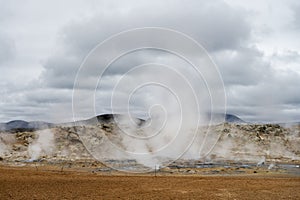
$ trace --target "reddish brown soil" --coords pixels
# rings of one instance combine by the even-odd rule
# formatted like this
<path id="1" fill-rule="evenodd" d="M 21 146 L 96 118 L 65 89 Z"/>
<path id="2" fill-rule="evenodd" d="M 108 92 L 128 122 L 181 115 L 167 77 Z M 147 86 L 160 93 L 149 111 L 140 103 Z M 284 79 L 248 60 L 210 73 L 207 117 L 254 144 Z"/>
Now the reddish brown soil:
<path id="1" fill-rule="evenodd" d="M 253 175 L 235 176 L 168 176 L 158 175 L 158 178 L 152 175 L 103 175 L 84 172 L 68 171 L 62 172 L 46 169 L 24 168 L 0 167 L 0 200 L 9 199 L 273 199 L 300 199 L 300 177 L 295 177 L 272 175 L 261 175 L 257 174 Z"/>

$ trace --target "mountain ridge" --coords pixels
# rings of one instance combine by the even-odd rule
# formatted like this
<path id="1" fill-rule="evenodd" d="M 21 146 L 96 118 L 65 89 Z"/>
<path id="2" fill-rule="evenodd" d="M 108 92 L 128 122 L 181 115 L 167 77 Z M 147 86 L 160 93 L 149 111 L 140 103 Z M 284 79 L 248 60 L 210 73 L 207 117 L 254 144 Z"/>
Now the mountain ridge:
<path id="1" fill-rule="evenodd" d="M 38 130 L 55 127 L 56 126 L 65 126 L 86 125 L 92 125 L 100 122 L 101 123 L 107 123 L 112 122 L 115 118 L 122 117 L 122 114 L 102 114 L 91 118 L 74 122 L 58 123 L 52 123 L 41 121 L 29 121 L 29 122 L 22 120 L 13 120 L 6 123 L 0 123 L 0 131 L 18 132 L 23 131 L 29 131 Z M 231 114 L 216 114 L 217 116 L 225 118 L 225 122 L 230 123 L 248 123 L 243 120 L 235 115 Z M 146 122 L 147 120 L 139 118 L 135 118 L 137 119 L 137 124 L 140 125 Z"/>

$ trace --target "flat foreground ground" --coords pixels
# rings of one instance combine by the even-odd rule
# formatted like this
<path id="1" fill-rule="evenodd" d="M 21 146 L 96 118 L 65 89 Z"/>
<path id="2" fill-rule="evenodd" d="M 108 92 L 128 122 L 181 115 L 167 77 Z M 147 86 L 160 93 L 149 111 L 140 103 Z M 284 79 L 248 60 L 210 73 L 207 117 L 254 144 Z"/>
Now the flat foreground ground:
<path id="1" fill-rule="evenodd" d="M 300 199 L 300 178 L 296 177 L 272 175 L 261 175 L 257 174 L 253 175 L 235 176 L 169 176 L 159 175 L 155 178 L 153 174 L 139 175 L 108 175 L 94 174 L 85 172 L 67 171 L 62 172 L 48 169 L 23 168 L 5 167 L 0 167 L 0 200 L 9 199 L 273 199 Z"/>

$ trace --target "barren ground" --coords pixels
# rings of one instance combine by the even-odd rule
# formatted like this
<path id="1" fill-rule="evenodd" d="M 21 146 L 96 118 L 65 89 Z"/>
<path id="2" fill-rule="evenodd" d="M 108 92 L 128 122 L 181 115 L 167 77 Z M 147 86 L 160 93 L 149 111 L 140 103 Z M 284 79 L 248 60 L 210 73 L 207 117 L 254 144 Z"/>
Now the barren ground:
<path id="1" fill-rule="evenodd" d="M 89 141 L 89 149 L 95 148 L 95 152 L 101 152 L 101 156 L 110 158 L 108 163 L 121 169 L 128 169 L 133 166 L 140 170 L 140 164 L 127 157 L 114 157 L 113 150 L 106 147 L 105 135 L 118 144 L 123 145 L 114 124 L 98 124 L 91 126 L 69 127 L 57 127 L 38 131 L 12 132 L 0 132 L 0 200 L 11 199 L 273 199 L 300 199 L 300 126 L 286 128 L 278 125 L 242 125 L 225 123 L 224 125 L 216 125 L 212 127 L 214 133 L 220 136 L 218 142 L 208 157 L 191 160 L 182 158 L 162 169 L 158 173 L 156 178 L 153 173 L 141 174 L 126 174 L 108 168 L 91 156 L 79 137 L 78 132 L 82 133 L 83 139 Z M 199 140 L 195 145 L 201 144 Z"/>
<path id="2" fill-rule="evenodd" d="M 14 167 L 2 166 L 0 169 L 0 200 L 9 199 L 273 199 L 300 199 L 300 177 L 284 175 L 266 174 L 257 174 L 234 176 L 209 176 L 193 175 L 189 176 L 175 175 L 167 175 L 160 174 L 156 177 L 152 174 L 137 175 L 123 174 L 95 174 L 86 172 L 72 171 L 61 171 L 45 167 L 41 167 L 37 169 L 33 167 Z"/>

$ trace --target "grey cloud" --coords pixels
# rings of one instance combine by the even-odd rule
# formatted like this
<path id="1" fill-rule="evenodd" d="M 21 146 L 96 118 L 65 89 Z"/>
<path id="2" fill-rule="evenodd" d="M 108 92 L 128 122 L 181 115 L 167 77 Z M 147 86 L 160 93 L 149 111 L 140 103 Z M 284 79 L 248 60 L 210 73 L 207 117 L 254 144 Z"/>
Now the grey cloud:
<path id="1" fill-rule="evenodd" d="M 272 59 L 274 59 L 286 62 L 287 63 L 291 63 L 295 62 L 299 63 L 300 61 L 300 53 L 298 51 L 292 50 L 287 50 L 283 52 L 276 52 L 272 55 Z"/>
<path id="2" fill-rule="evenodd" d="M 278 52 L 273 53 L 275 45 L 268 44 L 266 49 L 260 48 L 264 38 L 269 36 L 271 41 L 273 36 L 287 37 L 279 32 L 275 33 L 276 21 L 268 27 L 268 34 L 264 33 L 252 24 L 252 20 L 259 20 L 261 16 L 254 11 L 246 11 L 248 4 L 241 7 L 236 7 L 221 0 L 210 1 L 200 0 L 182 1 L 178 0 L 156 1 L 140 1 L 136 0 L 127 2 L 113 1 L 101 1 L 92 6 L 84 1 L 76 2 L 70 2 L 69 11 L 57 7 L 59 2 L 37 4 L 32 2 L 25 8 L 0 0 L 0 25 L 14 31 L 19 29 L 9 26 L 9 17 L 16 21 L 12 24 L 16 26 L 26 21 L 33 30 L 27 29 L 38 34 L 29 33 L 29 37 L 25 37 L 26 42 L 34 44 L 34 36 L 42 36 L 52 29 L 51 35 L 67 21 L 64 14 L 72 16 L 73 20 L 65 24 L 60 30 L 57 36 L 57 42 L 50 55 L 36 54 L 38 48 L 33 48 L 19 56 L 23 56 L 23 60 L 10 64 L 13 60 L 18 59 L 14 39 L 0 28 L 0 61 L 1 71 L 0 94 L 6 98 L 0 99 L 0 121 L 5 121 L 16 118 L 33 120 L 40 119 L 66 121 L 72 119 L 72 89 L 77 70 L 87 54 L 98 44 L 112 35 L 131 28 L 150 26 L 171 28 L 187 34 L 203 45 L 212 56 L 219 68 L 225 84 L 228 98 L 228 111 L 238 115 L 250 121 L 263 120 L 299 119 L 299 64 L 299 49 L 293 48 L 283 51 L 278 42 L 274 41 L 279 48 Z M 103 108 L 109 101 L 110 90 L 121 75 L 133 66 L 149 62 L 186 65 L 173 57 L 163 52 L 144 51 L 130 54 L 112 64 L 111 68 L 104 74 L 101 97 L 98 106 Z M 25 69 L 22 65 L 31 65 L 32 54 L 37 57 L 34 64 L 42 63 L 43 71 L 38 78 L 34 76 L 32 81 L 18 79 L 16 74 L 25 73 L 30 74 L 36 71 L 35 67 Z M 90 84 L 99 77 L 97 67 L 86 72 L 85 81 L 81 89 L 88 89 L 96 87 Z M 300 5 L 291 7 L 294 26 L 292 31 L 296 34 L 299 29 Z M 142 107 L 143 95 L 136 96 L 136 106 Z M 41 15 L 48 19 L 30 20 L 30 17 L 36 17 Z M 289 15 L 278 24 L 286 21 L 290 22 Z M 26 16 L 30 16 L 22 21 L 19 16 Z M 39 48 L 49 45 L 46 41 Z M 33 10 L 38 10 L 33 14 L 26 13 Z M 39 56 L 47 57 L 41 62 Z M 54 14 L 49 18 L 45 17 L 50 13 Z M 23 43 L 15 43 L 22 46 L 16 46 L 22 48 Z M 40 43 L 47 36 L 39 39 Z M 54 13 L 58 9 L 57 18 Z M 263 23 L 270 19 L 263 19 Z M 34 29 L 41 26 L 41 30 Z M 265 24 L 259 24 L 260 28 Z M 12 12 L 13 7 L 17 8 Z"/>
<path id="3" fill-rule="evenodd" d="M 10 37 L 5 34 L 0 30 L 0 67 L 5 67 L 4 64 L 9 61 L 13 59 L 15 55 L 16 51 L 16 49 L 15 45 L 14 40 L 10 38 Z"/>
<path id="4" fill-rule="evenodd" d="M 134 6 L 129 6 L 128 12 L 119 12 L 119 7 L 112 7 L 110 11 L 95 16 L 90 19 L 77 22 L 72 22 L 64 27 L 60 33 L 59 41 L 62 45 L 60 52 L 61 55 L 55 55 L 49 59 L 45 65 L 45 71 L 40 78 L 45 80 L 46 84 L 52 87 L 56 87 L 71 88 L 73 85 L 75 74 L 81 63 L 90 50 L 105 39 L 118 32 L 132 28 L 151 26 L 159 26 L 169 28 L 173 28 L 188 34 L 204 45 L 208 50 L 215 51 L 226 49 L 233 49 L 241 45 L 249 36 L 250 28 L 244 17 L 245 14 L 238 10 L 232 8 L 222 1 L 217 0 L 212 2 L 204 1 L 192 1 L 185 3 L 183 8 L 181 1 L 172 2 L 168 1 L 168 6 L 164 3 L 157 1 L 145 4 L 137 1 Z M 139 60 L 143 59 L 148 60 L 146 56 L 142 58 L 141 56 L 131 60 Z M 97 69 L 94 69 L 89 72 L 93 75 L 97 74 Z"/>
<path id="5" fill-rule="evenodd" d="M 191 36 L 203 45 L 211 54 L 220 69 L 228 94 L 229 112 L 235 112 L 234 107 L 242 104 L 246 107 L 240 110 L 242 115 L 246 118 L 251 120 L 255 113 L 251 112 L 252 107 L 262 110 L 267 105 L 275 104 L 279 107 L 285 104 L 293 103 L 297 103 L 298 97 L 294 95 L 296 89 L 283 82 L 278 80 L 283 77 L 273 75 L 272 66 L 270 60 L 266 61 L 264 53 L 255 47 L 250 45 L 251 29 L 250 23 L 247 21 L 248 13 L 231 7 L 222 1 L 191 1 L 182 7 L 178 0 L 167 6 L 160 6 L 166 3 L 156 2 L 149 4 L 136 3 L 136 5 L 128 8 L 128 12 L 119 12 L 118 7 L 111 7 L 111 11 L 94 16 L 89 19 L 77 22 L 73 22 L 64 27 L 60 33 L 60 39 L 62 55 L 57 55 L 50 58 L 45 66 L 45 72 L 41 78 L 50 86 L 58 88 L 72 88 L 76 71 L 79 67 L 83 59 L 93 47 L 105 39 L 118 32 L 132 28 L 147 26 L 158 26 L 170 28 L 184 32 Z M 112 65 L 105 75 L 106 82 L 102 85 L 104 91 L 109 91 L 112 87 L 117 79 L 118 75 L 125 72 L 133 66 L 151 61 L 161 61 L 169 57 L 163 53 L 154 53 L 144 52 L 140 54 L 136 53 L 131 56 L 127 54 L 127 58 L 121 59 Z M 97 69 L 95 68 L 90 70 L 86 76 L 86 80 L 98 78 Z M 280 85 L 285 86 L 290 89 L 286 90 L 286 94 L 281 96 L 277 94 L 276 87 Z M 108 93 L 101 93 L 102 106 L 106 105 L 105 101 L 109 101 Z M 87 88 L 93 88 L 87 80 L 84 87 Z M 268 118 L 266 113 L 263 117 Z M 161 60 L 157 59 L 160 55 Z"/>
<path id="6" fill-rule="evenodd" d="M 247 12 L 235 9 L 222 1 L 218 0 L 209 2 L 203 1 L 189 1 L 184 4 L 180 1 L 171 1 L 163 2 L 155 1 L 148 3 L 137 1 L 126 13 L 118 12 L 118 9 L 113 8 L 107 13 L 101 15 L 95 16 L 90 20 L 86 20 L 76 23 L 74 22 L 65 27 L 62 33 L 62 40 L 70 51 L 74 51 L 78 53 L 86 53 L 97 44 L 110 36 L 124 30 L 140 27 L 158 26 L 162 27 L 171 28 L 178 30 L 190 35 L 201 43 L 209 50 L 213 50 L 233 48 L 238 46 L 250 37 L 250 27 L 245 18 Z"/>
<path id="7" fill-rule="evenodd" d="M 296 29 L 300 29 L 300 4 L 298 3 L 299 4 L 294 4 L 291 8 L 293 12 L 293 25 Z"/>
<path id="8" fill-rule="evenodd" d="M 67 55 L 63 52 L 58 52 L 47 60 L 44 65 L 44 69 L 39 78 L 39 79 L 43 84 L 45 87 L 58 88 L 69 88 L 69 89 L 73 88 L 73 85 L 75 77 L 80 65 L 83 60 L 83 56 L 71 55 L 73 54 Z"/>
<path id="9" fill-rule="evenodd" d="M 270 68 L 270 63 L 264 61 L 263 57 L 263 53 L 258 50 L 254 47 L 241 47 L 243 48 L 238 48 L 234 50 L 230 50 L 220 51 L 213 54 L 215 61 L 219 68 L 226 86 L 235 85 L 254 85 L 258 84 L 267 77 L 271 73 Z"/>
<path id="10" fill-rule="evenodd" d="M 67 121 L 71 119 L 72 113 L 72 100 L 71 98 L 72 94 L 72 90 L 55 89 L 47 88 L 37 88 L 35 89 L 27 90 L 11 92 L 5 95 L 5 101 L 0 101 L 0 108 L 2 112 L 0 115 L 0 121 L 6 121 L 15 119 L 32 120 L 61 121 L 59 120 Z"/>
<path id="11" fill-rule="evenodd" d="M 295 113 L 292 115 L 287 112 L 290 110 L 299 110 L 300 100 L 300 95 L 298 91 L 300 83 L 300 74 L 291 71 L 287 72 L 276 70 L 268 74 L 265 78 L 260 81 L 259 85 L 255 86 L 251 85 L 245 86 L 241 85 L 237 85 L 227 88 L 228 102 L 228 110 L 234 112 L 238 112 L 245 114 L 244 118 L 252 121 L 255 116 L 257 121 L 261 120 L 266 121 L 282 121 L 291 120 L 291 121 L 299 119 L 299 114 Z"/>

